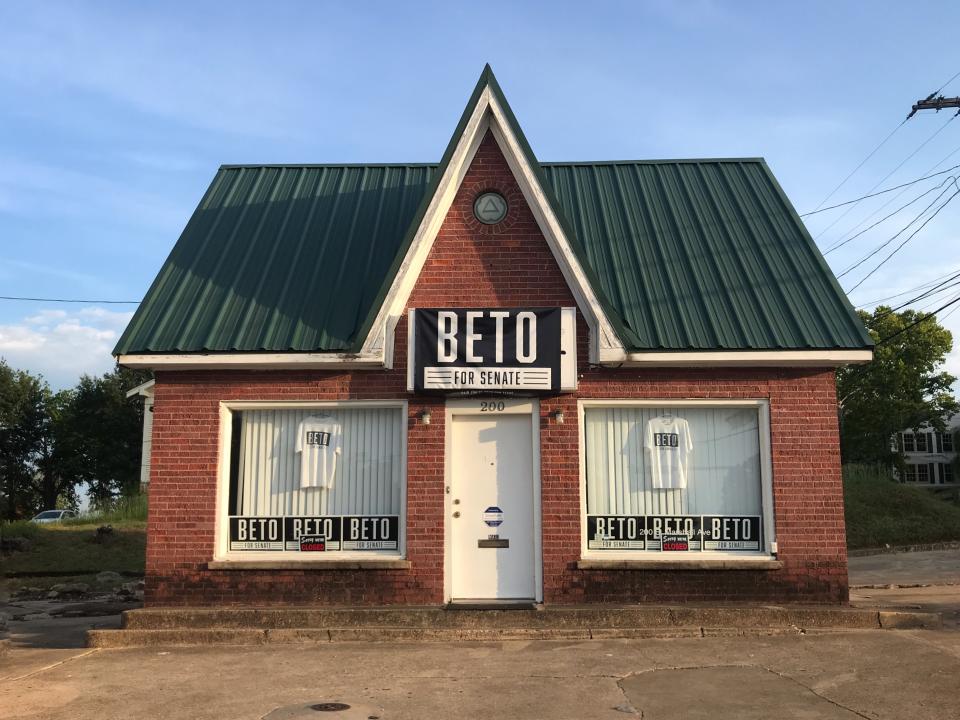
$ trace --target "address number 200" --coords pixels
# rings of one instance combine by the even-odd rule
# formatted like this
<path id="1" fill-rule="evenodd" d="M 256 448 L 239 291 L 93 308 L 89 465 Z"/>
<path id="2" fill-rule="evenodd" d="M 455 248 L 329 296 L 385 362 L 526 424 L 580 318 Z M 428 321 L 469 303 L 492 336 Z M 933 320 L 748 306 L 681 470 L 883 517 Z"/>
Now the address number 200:
<path id="1" fill-rule="evenodd" d="M 505 410 L 505 403 L 502 401 L 481 401 L 480 406 L 480 412 L 501 412 Z"/>

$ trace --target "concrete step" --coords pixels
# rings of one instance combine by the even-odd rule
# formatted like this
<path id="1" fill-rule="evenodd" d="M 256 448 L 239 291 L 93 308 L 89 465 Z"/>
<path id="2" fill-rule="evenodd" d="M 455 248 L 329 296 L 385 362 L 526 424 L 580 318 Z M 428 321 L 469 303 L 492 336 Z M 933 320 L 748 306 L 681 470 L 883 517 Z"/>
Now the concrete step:
<path id="1" fill-rule="evenodd" d="M 517 610 L 468 610 L 437 607 L 339 608 L 151 608 L 125 611 L 121 630 L 97 630 L 87 633 L 90 647 L 123 647 L 149 645 L 246 644 L 353 641 L 446 641 L 469 640 L 546 639 L 582 640 L 603 637 L 654 637 L 794 633 L 822 630 L 861 629 L 940 628 L 940 615 L 933 613 L 883 611 L 849 608 L 693 606 L 566 606 Z"/>
<path id="2" fill-rule="evenodd" d="M 731 628 L 673 627 L 651 628 L 500 628 L 473 628 L 349 627 L 343 628 L 231 629 L 213 628 L 145 630 L 88 630 L 88 647 L 113 648 L 154 646 L 294 644 L 346 642 L 445 642 L 468 641 L 546 640 L 579 641 L 597 639 L 636 639 L 725 636 L 763 636 L 802 633 L 799 628 L 757 628 L 742 630 Z"/>

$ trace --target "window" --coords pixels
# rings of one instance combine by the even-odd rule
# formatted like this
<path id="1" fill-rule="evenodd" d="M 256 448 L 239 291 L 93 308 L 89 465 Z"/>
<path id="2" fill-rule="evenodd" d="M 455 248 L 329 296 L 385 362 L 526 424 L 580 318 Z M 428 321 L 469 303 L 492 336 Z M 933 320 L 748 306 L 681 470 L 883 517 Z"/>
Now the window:
<path id="1" fill-rule="evenodd" d="M 954 445 L 952 432 L 942 433 L 941 436 L 940 446 L 942 452 L 954 452 Z"/>
<path id="2" fill-rule="evenodd" d="M 927 433 L 916 433 L 914 436 L 916 448 L 916 452 L 928 452 L 928 437 Z"/>
<path id="3" fill-rule="evenodd" d="M 916 481 L 925 483 L 930 482 L 929 466 L 926 464 L 915 465 L 916 471 Z"/>
<path id="4" fill-rule="evenodd" d="M 954 482 L 954 478 L 953 467 L 951 464 L 940 464 L 940 477 L 942 482 L 948 484 Z"/>
<path id="5" fill-rule="evenodd" d="M 915 465 L 907 464 L 904 468 L 904 480 L 907 482 L 917 482 L 917 473 Z"/>
<path id="6" fill-rule="evenodd" d="M 689 401 L 668 406 L 637 402 L 583 401 L 583 473 L 585 485 L 584 554 L 609 558 L 611 553 L 643 553 L 645 557 L 701 559 L 706 552 L 761 553 L 773 545 L 769 466 L 767 405 L 760 401 L 733 401 L 723 404 L 706 401 Z"/>
<path id="7" fill-rule="evenodd" d="M 405 405 L 401 402 L 376 404 L 348 402 L 332 405 L 269 406 L 258 403 L 225 403 L 224 441 L 229 449 L 229 477 L 223 480 L 226 517 L 222 517 L 218 556 L 230 559 L 267 559 L 282 552 L 284 561 L 368 557 L 372 555 L 403 555 L 406 449 Z"/>
<path id="8" fill-rule="evenodd" d="M 903 448 L 904 452 L 914 452 L 915 450 L 914 433 L 903 433 Z"/>

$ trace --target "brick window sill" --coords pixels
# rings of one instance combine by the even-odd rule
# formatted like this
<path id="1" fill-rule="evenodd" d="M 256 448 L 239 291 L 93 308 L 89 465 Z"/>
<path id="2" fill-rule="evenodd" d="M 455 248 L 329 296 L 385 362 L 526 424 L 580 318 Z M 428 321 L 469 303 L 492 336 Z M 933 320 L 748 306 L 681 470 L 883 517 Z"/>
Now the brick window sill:
<path id="1" fill-rule="evenodd" d="M 337 560 L 325 559 L 323 560 L 295 561 L 271 560 L 262 561 L 250 560 L 235 560 L 211 561 L 207 563 L 207 569 L 212 570 L 309 570 L 314 571 L 335 570 L 407 570 L 411 568 L 411 562 L 403 559 L 361 559 Z"/>
<path id="2" fill-rule="evenodd" d="M 577 568 L 581 570 L 611 570 L 615 571 L 626 570 L 717 570 L 778 570 L 783 567 L 783 563 L 773 558 L 758 557 L 754 558 L 714 558 L 679 560 L 636 559 L 581 559 L 577 564 Z"/>

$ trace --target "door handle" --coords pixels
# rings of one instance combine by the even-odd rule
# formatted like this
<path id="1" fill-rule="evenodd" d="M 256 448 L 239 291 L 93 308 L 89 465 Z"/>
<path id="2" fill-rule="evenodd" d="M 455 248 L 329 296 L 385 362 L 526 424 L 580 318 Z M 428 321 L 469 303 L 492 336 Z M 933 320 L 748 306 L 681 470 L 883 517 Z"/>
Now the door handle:
<path id="1" fill-rule="evenodd" d="M 453 514 L 454 519 L 455 518 L 459 518 L 460 517 L 460 513 L 459 511 L 455 511 Z"/>

